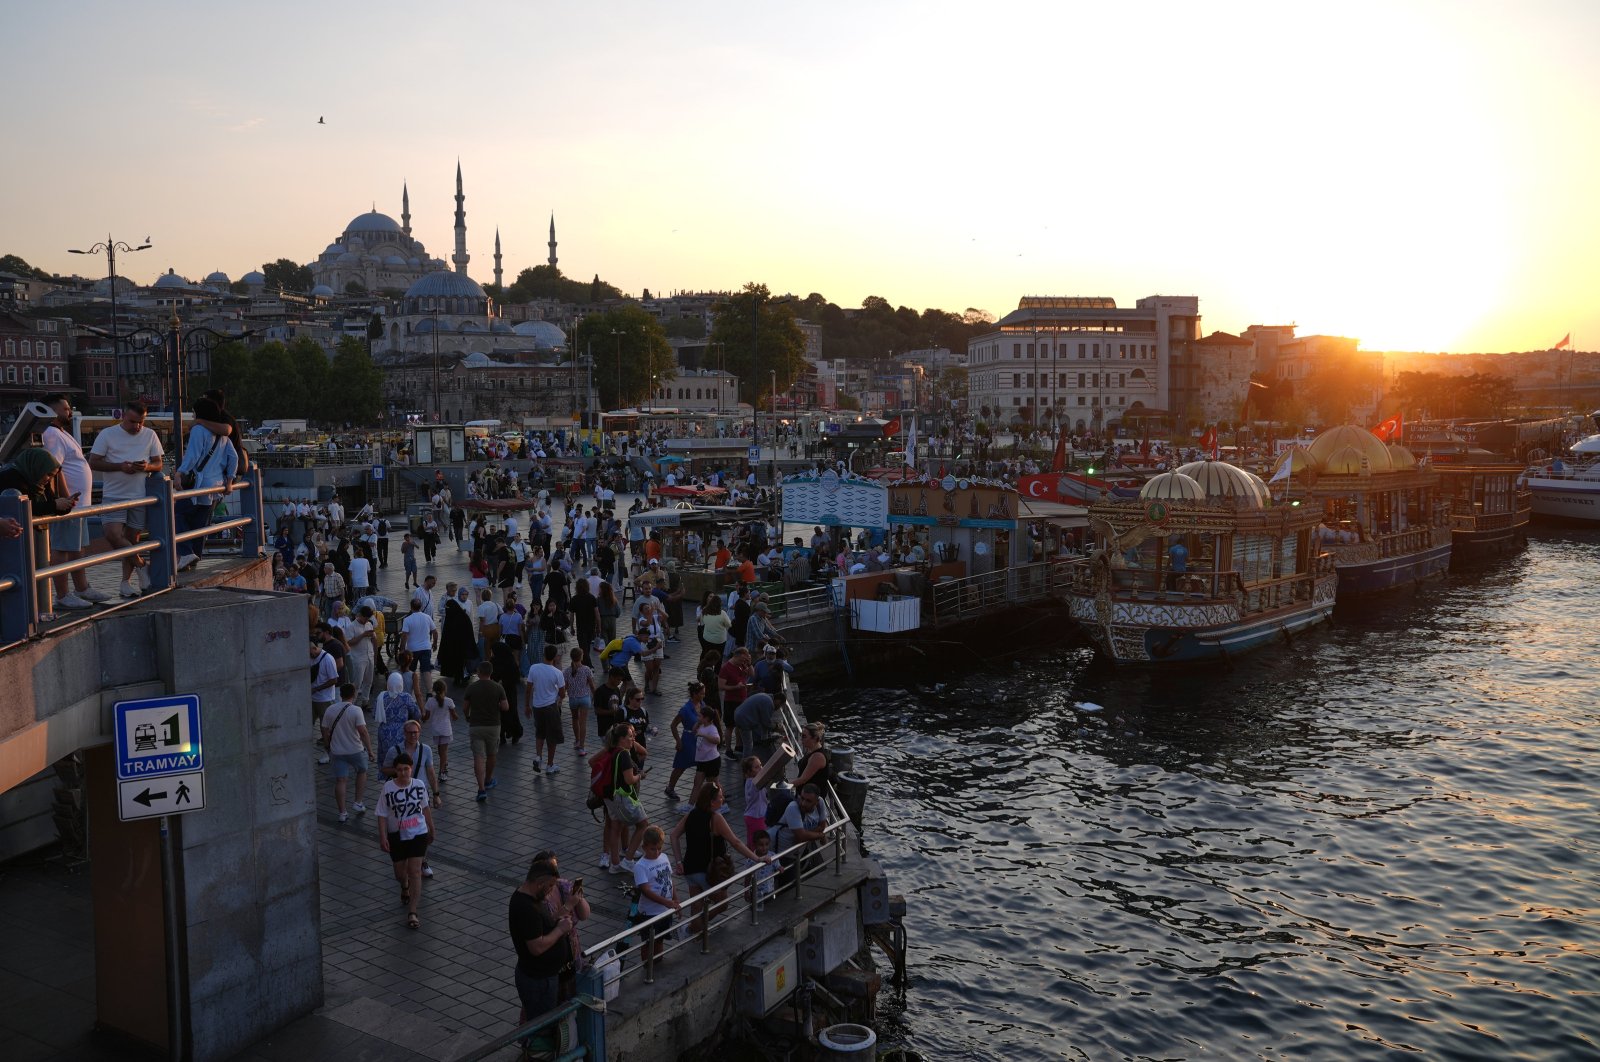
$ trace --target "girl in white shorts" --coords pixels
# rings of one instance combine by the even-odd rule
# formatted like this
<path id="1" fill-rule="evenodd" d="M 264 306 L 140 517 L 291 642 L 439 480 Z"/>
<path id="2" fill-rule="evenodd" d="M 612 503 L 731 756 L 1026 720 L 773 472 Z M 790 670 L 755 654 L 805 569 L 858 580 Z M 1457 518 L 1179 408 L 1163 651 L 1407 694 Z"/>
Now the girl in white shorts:
<path id="1" fill-rule="evenodd" d="M 447 686 L 443 679 L 434 681 L 431 694 L 422 705 L 424 716 L 424 740 L 431 738 L 436 746 L 439 768 L 438 776 L 441 784 L 447 776 L 448 751 L 453 735 L 453 724 L 457 717 L 457 709 L 454 701 L 446 696 Z"/>

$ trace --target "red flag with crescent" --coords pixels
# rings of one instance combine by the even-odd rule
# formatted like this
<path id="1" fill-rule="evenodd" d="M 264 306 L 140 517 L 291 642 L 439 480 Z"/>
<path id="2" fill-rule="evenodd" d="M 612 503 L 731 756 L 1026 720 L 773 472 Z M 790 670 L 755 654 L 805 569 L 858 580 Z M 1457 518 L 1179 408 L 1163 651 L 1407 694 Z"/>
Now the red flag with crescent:
<path id="1" fill-rule="evenodd" d="M 1398 414 L 1383 421 L 1372 429 L 1373 434 L 1386 443 L 1396 442 L 1401 437 L 1403 430 L 1403 414 Z"/>
<path id="2" fill-rule="evenodd" d="M 902 425 L 901 420 L 898 416 L 893 418 L 884 425 L 883 432 L 885 437 L 891 437 L 900 433 Z"/>
<path id="3" fill-rule="evenodd" d="M 1563 339 L 1555 344 L 1553 349 L 1557 349 L 1558 350 L 1570 347 L 1571 341 L 1570 331 Z"/>

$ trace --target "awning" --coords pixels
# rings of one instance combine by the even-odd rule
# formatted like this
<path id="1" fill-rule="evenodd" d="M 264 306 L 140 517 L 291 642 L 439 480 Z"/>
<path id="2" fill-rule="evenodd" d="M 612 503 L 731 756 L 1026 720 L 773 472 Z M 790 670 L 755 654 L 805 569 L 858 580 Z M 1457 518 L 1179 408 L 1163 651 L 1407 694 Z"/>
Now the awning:
<path id="1" fill-rule="evenodd" d="M 1023 497 L 1018 502 L 1018 520 L 1043 520 L 1059 527 L 1076 528 L 1088 526 L 1087 507 L 1069 505 L 1061 503 Z"/>

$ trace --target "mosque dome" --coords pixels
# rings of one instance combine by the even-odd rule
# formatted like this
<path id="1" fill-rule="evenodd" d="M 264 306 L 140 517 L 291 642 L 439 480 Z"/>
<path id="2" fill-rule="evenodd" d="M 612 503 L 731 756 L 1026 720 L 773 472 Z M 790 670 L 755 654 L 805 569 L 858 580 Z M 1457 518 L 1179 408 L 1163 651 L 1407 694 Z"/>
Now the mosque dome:
<path id="1" fill-rule="evenodd" d="M 463 359 L 461 363 L 464 367 L 473 368 L 479 368 L 491 366 L 495 364 L 488 354 L 483 352 L 474 352 L 469 354 Z"/>
<path id="2" fill-rule="evenodd" d="M 135 282 L 124 276 L 119 275 L 115 279 L 116 288 L 118 292 L 127 293 L 135 290 L 138 286 Z M 91 290 L 98 295 L 108 294 L 112 287 L 112 278 L 104 278 L 97 281 L 93 286 Z"/>
<path id="3" fill-rule="evenodd" d="M 231 283 L 230 279 L 226 273 L 219 270 L 208 274 L 205 278 L 205 282 L 209 284 L 218 284 L 227 285 Z"/>
<path id="4" fill-rule="evenodd" d="M 1393 467 L 1396 471 L 1411 470 L 1416 468 L 1418 464 L 1416 457 L 1409 449 L 1400 444 L 1389 444 L 1387 448 Z"/>
<path id="5" fill-rule="evenodd" d="M 553 323 L 545 321 L 526 321 L 513 326 L 512 330 L 517 336 L 535 339 L 537 349 L 558 349 L 565 348 L 567 344 L 567 337 L 563 330 Z"/>
<path id="6" fill-rule="evenodd" d="M 361 257 L 353 251 L 347 251 L 338 256 L 336 262 L 340 265 L 358 265 Z"/>
<path id="7" fill-rule="evenodd" d="M 1217 461 L 1198 461 L 1181 466 L 1175 471 L 1193 479 L 1202 489 L 1206 497 L 1213 498 L 1233 497 L 1243 499 L 1253 508 L 1265 507 L 1271 495 L 1259 476 L 1225 462 Z"/>
<path id="8" fill-rule="evenodd" d="M 428 317 L 416 322 L 411 331 L 416 334 L 431 334 L 438 329 L 438 323 L 434 318 Z"/>
<path id="9" fill-rule="evenodd" d="M 1194 501 L 1203 500 L 1206 496 L 1205 489 L 1195 480 L 1189 476 L 1180 472 L 1166 472 L 1153 477 L 1142 486 L 1139 494 L 1140 500 Z"/>
<path id="10" fill-rule="evenodd" d="M 322 254 L 326 255 L 337 256 L 343 253 L 347 249 L 340 243 L 336 241 L 327 246 Z"/>
<path id="11" fill-rule="evenodd" d="M 391 255 L 383 258 L 383 265 L 389 269 L 402 269 L 406 268 L 407 264 L 405 259 L 398 255 Z"/>
<path id="12" fill-rule="evenodd" d="M 457 331 L 462 334 L 487 334 L 488 330 L 482 323 L 472 320 L 462 321 Z"/>
<path id="13" fill-rule="evenodd" d="M 253 286 L 264 286 L 266 282 L 264 274 L 259 271 L 249 271 L 240 278 L 242 283 Z"/>
<path id="14" fill-rule="evenodd" d="M 425 264 L 430 270 L 439 271 L 444 271 L 450 268 L 448 264 L 441 258 L 434 257 L 427 260 Z"/>
<path id="15" fill-rule="evenodd" d="M 190 286 L 189 280 L 176 274 L 174 270 L 170 269 L 155 281 L 153 287 L 166 289 L 179 288 L 186 288 Z"/>
<path id="16" fill-rule="evenodd" d="M 422 260 L 419 258 L 414 256 L 407 259 L 407 265 L 412 268 L 421 268 L 422 264 Z"/>
<path id="17" fill-rule="evenodd" d="M 1368 430 L 1354 425 L 1342 425 L 1327 430 L 1318 435 L 1308 448 L 1312 459 L 1323 473 L 1331 473 L 1328 463 L 1331 458 L 1346 448 L 1352 448 L 1367 459 L 1368 471 L 1375 473 L 1393 471 L 1393 463 L 1386 445 Z"/>
<path id="18" fill-rule="evenodd" d="M 434 297 L 487 299 L 486 294 L 481 286 L 464 274 L 441 268 L 426 274 L 411 284 L 405 294 L 405 298 Z"/>
<path id="19" fill-rule="evenodd" d="M 503 320 L 497 319 L 491 322 L 490 329 L 491 333 L 498 335 L 505 335 L 514 334 L 512 327 Z"/>
<path id="20" fill-rule="evenodd" d="M 314 297 L 333 297 L 335 293 L 332 288 L 324 284 L 317 284 L 312 290 L 310 294 Z"/>
<path id="21" fill-rule="evenodd" d="M 384 236 L 402 234 L 401 226 L 392 218 L 374 210 L 357 216 L 349 222 L 345 231 L 347 235 L 358 233 L 378 234 Z"/>

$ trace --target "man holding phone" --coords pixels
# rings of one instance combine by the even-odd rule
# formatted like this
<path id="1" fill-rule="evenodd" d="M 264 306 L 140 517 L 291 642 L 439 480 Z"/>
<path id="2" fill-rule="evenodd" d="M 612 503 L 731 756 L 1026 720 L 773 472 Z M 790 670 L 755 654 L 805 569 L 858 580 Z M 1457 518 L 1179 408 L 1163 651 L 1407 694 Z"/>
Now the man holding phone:
<path id="1" fill-rule="evenodd" d="M 92 472 L 79 443 L 72 433 L 73 408 L 67 396 L 61 392 L 44 395 L 41 402 L 53 411 L 54 419 L 41 435 L 41 444 L 59 463 L 75 511 L 86 508 L 92 500 Z M 83 555 L 88 545 L 86 520 L 80 517 L 55 523 L 50 528 L 50 543 L 52 555 L 46 562 L 75 560 Z M 74 589 L 68 593 L 68 575 L 56 575 L 53 580 L 57 605 L 70 609 L 88 609 L 110 599 L 110 594 L 90 588 L 86 571 L 80 570 L 71 574 Z"/>
<path id="2" fill-rule="evenodd" d="M 107 503 L 133 501 L 147 496 L 147 475 L 161 471 L 164 450 L 155 432 L 144 425 L 147 409 L 143 402 L 133 400 L 124 405 L 121 423 L 98 432 L 89 456 L 89 467 L 102 473 L 102 501 Z M 106 541 L 113 549 L 134 545 L 147 526 L 148 507 L 135 507 L 109 514 L 102 520 Z M 138 597 L 146 580 L 142 573 L 146 561 L 140 558 L 122 560 L 123 577 L 120 589 L 121 597 Z M 141 570 L 141 585 L 135 586 L 131 579 L 136 568 Z"/>

